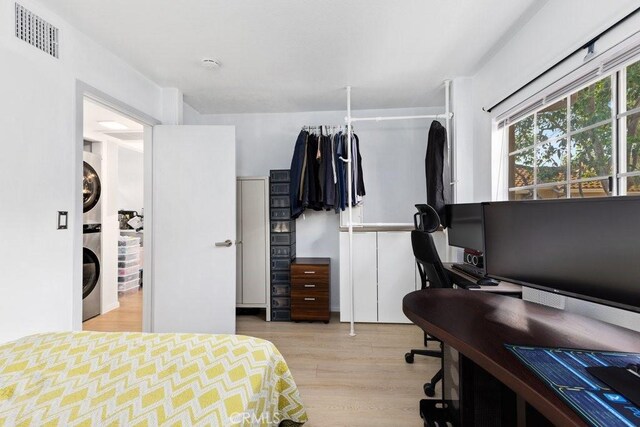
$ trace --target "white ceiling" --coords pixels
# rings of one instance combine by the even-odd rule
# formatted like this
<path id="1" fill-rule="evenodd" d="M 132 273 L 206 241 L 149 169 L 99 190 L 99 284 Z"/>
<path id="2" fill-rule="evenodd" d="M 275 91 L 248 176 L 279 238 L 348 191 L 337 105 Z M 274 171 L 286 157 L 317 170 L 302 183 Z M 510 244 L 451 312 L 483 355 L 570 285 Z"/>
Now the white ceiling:
<path id="1" fill-rule="evenodd" d="M 99 43 L 114 52 L 163 87 L 179 87 L 185 95 L 185 101 L 202 113 L 282 112 L 345 109 L 345 85 L 353 85 L 355 108 L 384 108 L 444 105 L 442 79 L 473 75 L 497 46 L 540 8 L 547 0 L 150 0 L 47 0 L 46 5 Z M 218 70 L 205 70 L 199 63 L 205 57 L 215 58 L 223 64 Z"/>
<path id="2" fill-rule="evenodd" d="M 85 98 L 83 105 L 83 135 L 85 139 L 96 141 L 112 141 L 122 146 L 139 152 L 143 152 L 143 126 L 130 118 L 91 101 Z M 106 128 L 99 123 L 101 121 L 111 121 L 119 123 L 127 128 L 122 130 L 111 130 Z"/>

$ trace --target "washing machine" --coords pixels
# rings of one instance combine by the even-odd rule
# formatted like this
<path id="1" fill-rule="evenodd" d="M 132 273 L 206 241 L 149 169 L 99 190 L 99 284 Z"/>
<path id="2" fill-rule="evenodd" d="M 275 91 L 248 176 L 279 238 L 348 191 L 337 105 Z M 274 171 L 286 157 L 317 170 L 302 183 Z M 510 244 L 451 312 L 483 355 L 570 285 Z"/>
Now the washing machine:
<path id="1" fill-rule="evenodd" d="M 101 310 L 101 224 L 83 224 L 83 287 L 82 291 L 83 295 L 83 321 L 96 316 L 100 314 Z"/>
<path id="2" fill-rule="evenodd" d="M 101 224 L 101 198 L 102 188 L 100 176 L 101 172 L 101 156 L 90 152 L 83 152 L 83 184 L 82 188 L 83 194 L 83 224 Z"/>

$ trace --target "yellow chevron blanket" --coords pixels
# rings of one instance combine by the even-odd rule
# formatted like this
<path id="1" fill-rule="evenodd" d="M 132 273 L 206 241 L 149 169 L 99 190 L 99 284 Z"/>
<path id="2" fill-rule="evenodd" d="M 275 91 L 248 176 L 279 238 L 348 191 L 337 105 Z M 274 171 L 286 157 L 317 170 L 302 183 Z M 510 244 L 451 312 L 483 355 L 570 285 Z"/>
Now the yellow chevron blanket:
<path id="1" fill-rule="evenodd" d="M 230 335 L 115 333 L 79 332 L 34 335 L 0 346 L 0 426 L 153 426 L 160 425 L 183 426 L 269 426 L 302 424 L 307 421 L 307 416 L 291 373 L 279 351 L 268 341 L 244 336 Z"/>

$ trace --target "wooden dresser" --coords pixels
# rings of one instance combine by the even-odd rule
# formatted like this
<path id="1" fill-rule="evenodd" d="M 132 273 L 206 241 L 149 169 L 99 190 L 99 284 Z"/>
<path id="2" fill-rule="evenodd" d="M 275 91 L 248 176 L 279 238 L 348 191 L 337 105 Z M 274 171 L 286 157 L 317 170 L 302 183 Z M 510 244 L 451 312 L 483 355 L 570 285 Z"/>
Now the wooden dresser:
<path id="1" fill-rule="evenodd" d="M 330 318 L 330 258 L 296 258 L 291 264 L 291 319 L 295 321 L 323 321 L 328 324 Z"/>

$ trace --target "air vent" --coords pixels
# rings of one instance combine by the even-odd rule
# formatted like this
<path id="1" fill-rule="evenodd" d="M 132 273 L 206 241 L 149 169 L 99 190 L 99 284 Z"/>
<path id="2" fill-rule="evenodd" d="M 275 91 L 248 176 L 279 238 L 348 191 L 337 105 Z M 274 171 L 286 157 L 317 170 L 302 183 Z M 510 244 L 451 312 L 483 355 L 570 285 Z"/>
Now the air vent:
<path id="1" fill-rule="evenodd" d="M 15 25 L 16 37 L 24 41 L 58 59 L 59 51 L 58 39 L 59 29 L 55 27 L 43 19 L 19 4 L 15 2 Z"/>

